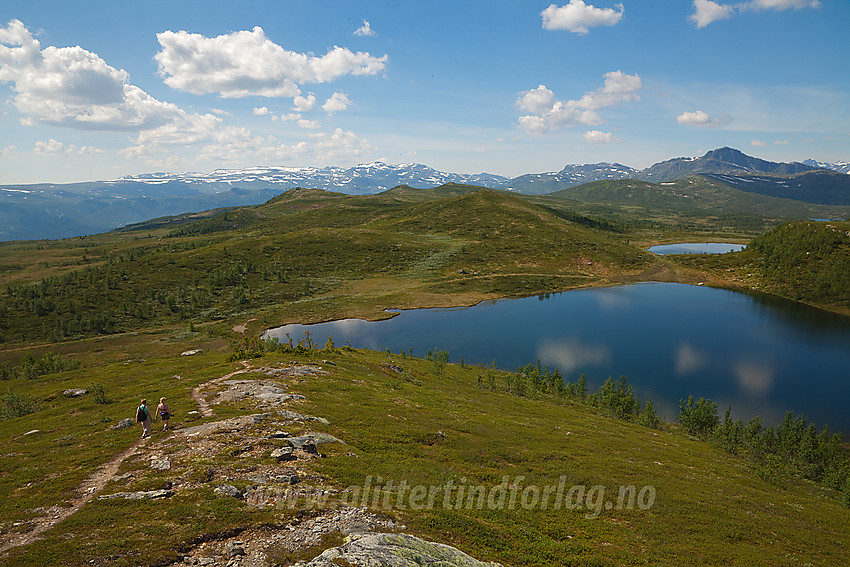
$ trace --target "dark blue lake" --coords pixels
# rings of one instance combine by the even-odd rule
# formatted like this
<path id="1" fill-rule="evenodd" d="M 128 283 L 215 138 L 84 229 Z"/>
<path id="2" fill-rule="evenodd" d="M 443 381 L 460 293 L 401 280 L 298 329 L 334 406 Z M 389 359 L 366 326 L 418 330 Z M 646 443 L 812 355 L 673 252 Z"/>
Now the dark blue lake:
<path id="1" fill-rule="evenodd" d="M 410 350 L 420 357 L 435 347 L 450 352 L 452 362 L 495 363 L 502 369 L 512 369 L 540 359 L 542 366 L 558 367 L 567 380 L 574 382 L 582 372 L 594 390 L 609 376 L 627 375 L 641 401 L 651 395 L 659 413 L 670 420 L 678 414 L 678 401 L 690 395 L 709 398 L 718 403 L 721 416 L 730 403 L 735 419 L 746 419 L 759 414 L 768 425 L 778 423 L 787 410 L 802 413 L 819 426 L 829 424 L 832 430 L 850 434 L 850 319 L 768 296 L 744 294 L 721 289 L 665 283 L 649 283 L 626 286 L 572 291 L 549 296 L 486 302 L 470 308 L 410 310 L 384 321 L 345 320 L 313 325 L 290 325 L 268 331 L 266 335 L 284 338 L 287 332 L 296 342 L 308 329 L 320 345 L 330 335 L 336 343 L 373 349 Z"/>

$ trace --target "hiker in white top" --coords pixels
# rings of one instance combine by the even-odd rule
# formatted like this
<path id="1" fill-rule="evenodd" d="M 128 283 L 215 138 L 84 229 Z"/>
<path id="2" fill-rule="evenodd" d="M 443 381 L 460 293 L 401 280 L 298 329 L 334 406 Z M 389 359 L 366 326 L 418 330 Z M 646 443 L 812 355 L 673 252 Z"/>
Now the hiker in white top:
<path id="1" fill-rule="evenodd" d="M 166 398 L 162 397 L 159 404 L 156 409 L 156 414 L 158 418 L 162 419 L 164 424 L 163 431 L 167 431 L 169 422 L 171 415 L 168 405 L 165 402 Z"/>

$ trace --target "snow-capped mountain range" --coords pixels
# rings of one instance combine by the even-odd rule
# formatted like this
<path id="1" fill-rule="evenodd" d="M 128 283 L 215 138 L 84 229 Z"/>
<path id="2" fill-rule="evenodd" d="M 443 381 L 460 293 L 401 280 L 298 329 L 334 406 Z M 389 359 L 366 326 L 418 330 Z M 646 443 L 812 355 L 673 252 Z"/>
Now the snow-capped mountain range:
<path id="1" fill-rule="evenodd" d="M 749 156 L 731 148 L 719 148 L 696 158 L 676 158 L 639 170 L 617 163 L 571 164 L 556 172 L 536 173 L 510 178 L 486 173 L 464 174 L 443 172 L 425 165 L 412 163 L 395 165 L 378 162 L 350 167 L 255 167 L 239 169 L 221 169 L 208 173 L 155 173 L 123 177 L 114 180 L 69 184 L 0 185 L 0 240 L 56 238 L 90 234 L 157 217 L 216 208 L 259 204 L 291 188 L 315 188 L 351 194 L 376 194 L 402 184 L 417 188 L 431 188 L 448 183 L 476 185 L 528 194 L 544 194 L 594 181 L 635 178 L 656 183 L 671 181 L 693 174 L 739 176 L 746 182 L 754 175 L 778 176 L 799 175 L 827 168 L 840 173 L 850 173 L 850 162 L 827 163 L 811 160 L 801 163 L 774 163 Z M 844 180 L 830 183 L 832 193 L 843 193 Z M 818 190 L 825 182 L 817 181 L 814 188 Z M 720 182 L 733 184 L 729 179 Z"/>
<path id="2" fill-rule="evenodd" d="M 807 159 L 802 162 L 803 164 L 822 169 L 828 169 L 846 174 L 850 174 L 850 162 L 846 161 L 830 163 L 828 162 L 820 162 L 813 159 Z"/>
<path id="3" fill-rule="evenodd" d="M 220 169 L 207 174 L 195 173 L 170 174 L 162 173 L 129 176 L 105 183 L 112 185 L 131 183 L 152 184 L 178 183 L 227 185 L 248 188 L 265 188 L 278 187 L 285 190 L 293 187 L 314 188 L 353 194 L 368 194 L 381 192 L 399 185 L 408 185 L 419 188 L 437 186 L 448 183 L 460 183 L 492 187 L 503 185 L 508 179 L 501 176 L 489 174 L 462 174 L 442 172 L 425 165 L 413 163 L 392 166 L 381 161 L 347 168 L 333 166 L 321 168 L 311 167 L 256 167 L 241 169 Z"/>

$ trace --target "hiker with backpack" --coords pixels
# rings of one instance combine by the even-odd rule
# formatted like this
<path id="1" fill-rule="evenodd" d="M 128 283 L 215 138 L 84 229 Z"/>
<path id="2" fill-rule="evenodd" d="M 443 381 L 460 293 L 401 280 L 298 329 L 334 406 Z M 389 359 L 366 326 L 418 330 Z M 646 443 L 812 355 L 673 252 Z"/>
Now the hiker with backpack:
<path id="1" fill-rule="evenodd" d="M 136 416 L 136 421 L 142 424 L 143 430 L 142 438 L 146 438 L 149 437 L 149 432 L 152 420 L 152 417 L 149 409 L 146 404 L 146 399 L 142 399 L 140 405 L 137 409 Z"/>

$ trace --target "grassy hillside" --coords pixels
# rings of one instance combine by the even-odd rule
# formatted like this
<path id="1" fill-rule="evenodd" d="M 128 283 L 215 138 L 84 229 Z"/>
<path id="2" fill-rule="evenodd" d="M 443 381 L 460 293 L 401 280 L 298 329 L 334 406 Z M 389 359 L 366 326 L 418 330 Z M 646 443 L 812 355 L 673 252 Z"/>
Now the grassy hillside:
<path id="1" fill-rule="evenodd" d="M 569 199 L 587 203 L 601 203 L 639 207 L 648 209 L 659 208 L 668 210 L 755 214 L 771 218 L 844 218 L 850 211 L 848 207 L 813 204 L 777 196 L 764 195 L 732 187 L 718 179 L 692 175 L 675 181 L 660 183 L 633 180 L 599 181 L 565 189 L 552 194 L 554 198 Z"/>
<path id="2" fill-rule="evenodd" d="M 702 174 L 706 177 L 714 179 L 743 191 L 825 205 L 836 205 L 847 206 L 850 202 L 850 175 L 828 170 L 817 170 L 787 176 L 741 175 Z"/>
<path id="3" fill-rule="evenodd" d="M 0 337 L 5 342 L 54 341 L 175 324 L 188 325 L 265 313 L 279 321 L 297 314 L 300 320 L 316 321 L 347 315 L 382 316 L 387 307 L 470 303 L 491 297 L 551 292 L 604 281 L 612 275 L 638 273 L 657 262 L 651 255 L 628 244 L 624 236 L 604 227 L 592 227 L 566 219 L 507 193 L 447 187 L 437 191 L 426 204 L 412 189 L 371 197 L 354 197 L 312 190 L 292 190 L 262 206 L 223 210 L 196 218 L 158 219 L 121 232 L 61 241 L 0 244 L 0 283 L 6 286 L 0 297 Z M 462 196 L 440 198 L 444 193 Z"/>
<path id="4" fill-rule="evenodd" d="M 720 255 L 677 256 L 674 261 L 680 265 L 701 270 L 713 276 L 716 281 L 726 281 L 734 285 L 747 287 L 796 300 L 802 301 L 850 314 L 850 223 L 833 221 L 805 221 L 784 224 L 754 239 L 743 252 Z"/>
<path id="5" fill-rule="evenodd" d="M 183 358 L 178 352 L 204 342 L 202 336 L 111 339 L 82 346 L 73 356 L 85 367 L 29 380 L 7 380 L 6 387 L 37 400 L 36 412 L 1 422 L 7 444 L 0 458 L 0 486 L 7 497 L 0 502 L 0 539 L 9 540 L 32 529 L 47 513 L 59 515 L 88 485 L 87 478 L 137 440 L 139 429 L 111 430 L 117 419 L 131 415 L 139 397 L 167 396 L 178 426 L 193 426 L 265 411 L 270 417 L 188 440 L 180 432 L 158 433 L 123 459 L 98 495 L 171 487 L 174 496 L 159 501 L 91 500 L 36 542 L 9 550 L 3 564 L 124 565 L 167 564 L 227 537 L 252 542 L 260 534 L 291 533 L 285 528 L 330 515 L 339 498 L 356 503 L 347 487 L 381 486 L 378 498 L 368 498 L 364 506 L 407 527 L 403 531 L 453 545 L 476 557 L 512 565 L 749 565 L 846 564 L 850 559 L 845 536 L 850 514 L 835 491 L 789 477 L 766 475 L 758 466 L 702 442 L 669 423 L 659 430 L 607 416 L 606 411 L 531 390 L 519 396 L 500 372 L 383 353 L 345 349 L 274 354 L 239 365 L 214 350 Z M 239 379 L 272 382 L 306 399 L 274 407 L 254 396 L 216 403 L 217 393 L 229 386 L 217 378 L 251 367 Z M 278 462 L 268 454 L 286 443 L 266 438 L 280 429 L 296 435 L 308 432 L 329 433 L 346 444 L 321 444 L 322 459 L 301 453 L 295 461 Z M 66 399 L 63 389 L 105 383 L 109 403 L 97 404 L 91 395 Z M 445 491 L 420 510 L 411 496 L 413 485 Z M 317 554 L 321 549 L 291 553 L 272 548 L 279 565 Z M 307 373 L 269 377 L 269 369 L 288 369 L 296 362 L 314 364 Z M 459 488 L 485 487 L 487 494 L 481 505 L 463 495 L 457 507 Z M 213 491 L 226 482 L 251 495 L 242 501 Z M 201 408 L 190 393 L 198 389 L 212 410 L 208 418 L 188 413 Z M 280 408 L 327 420 L 287 422 Z M 289 488 L 300 491 L 296 505 L 277 504 Z M 558 483 L 570 497 L 554 506 Z M 300 484 L 274 480 L 298 472 Z M 318 490 L 328 491 L 324 503 L 309 499 Z M 151 466 L 165 459 L 170 467 L 164 470 Z M 409 487 L 397 506 L 402 481 Z M 548 506 L 541 502 L 549 486 Z"/>

